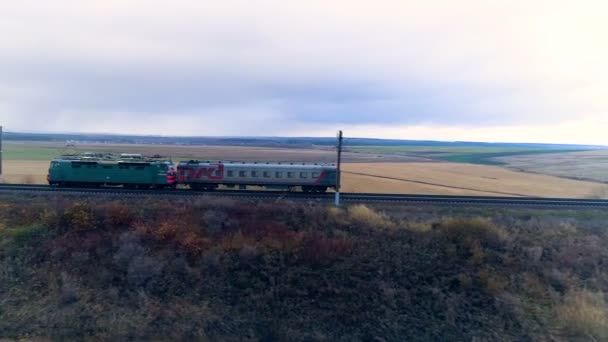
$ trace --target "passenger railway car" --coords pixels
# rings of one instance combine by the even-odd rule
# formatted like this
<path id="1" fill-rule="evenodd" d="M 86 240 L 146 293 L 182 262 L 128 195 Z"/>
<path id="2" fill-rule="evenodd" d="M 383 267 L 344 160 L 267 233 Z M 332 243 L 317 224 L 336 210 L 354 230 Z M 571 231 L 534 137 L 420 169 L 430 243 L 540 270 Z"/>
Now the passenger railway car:
<path id="1" fill-rule="evenodd" d="M 280 163 L 240 162 L 219 162 L 189 160 L 179 163 L 177 167 L 178 183 L 189 185 L 191 189 L 200 190 L 214 190 L 220 185 L 235 188 L 244 189 L 248 186 L 260 186 L 268 189 L 301 190 L 305 192 L 325 192 L 329 188 L 335 188 L 337 183 L 337 170 L 335 165 L 331 164 Z"/>
<path id="2" fill-rule="evenodd" d="M 118 157 L 108 154 L 85 153 L 84 155 L 70 156 L 62 156 L 51 161 L 47 178 L 50 185 L 67 186 L 122 186 L 130 188 L 174 188 L 176 184 L 176 175 L 173 162 L 169 160 L 161 160 L 154 158 L 145 158 L 138 154 L 123 154 Z"/>

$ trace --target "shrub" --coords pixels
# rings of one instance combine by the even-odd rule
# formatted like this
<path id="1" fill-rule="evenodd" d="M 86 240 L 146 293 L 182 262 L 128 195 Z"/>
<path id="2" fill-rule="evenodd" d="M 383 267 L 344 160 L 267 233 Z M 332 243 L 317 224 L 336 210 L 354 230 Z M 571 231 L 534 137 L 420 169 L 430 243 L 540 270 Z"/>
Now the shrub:
<path id="1" fill-rule="evenodd" d="M 86 203 L 77 203 L 66 209 L 66 210 L 63 216 L 69 228 L 80 230 L 86 230 L 95 228 L 95 218 L 94 214 L 90 205 Z"/>
<path id="2" fill-rule="evenodd" d="M 315 266 L 319 266 L 328 264 L 334 261 L 336 258 L 348 255 L 353 250 L 353 243 L 351 240 L 344 238 L 330 238 L 318 232 L 307 233 L 302 242 L 302 247 L 300 251 L 300 255 L 303 260 Z"/>
<path id="3" fill-rule="evenodd" d="M 208 240 L 202 237 L 198 234 L 192 231 L 187 231 L 179 235 L 177 239 L 179 244 L 190 253 L 198 255 L 210 244 Z"/>
<path id="4" fill-rule="evenodd" d="M 221 232 L 227 219 L 227 216 L 225 212 L 216 210 L 207 210 L 203 216 L 204 222 L 205 220 L 206 228 L 207 232 L 211 234 Z"/>
<path id="5" fill-rule="evenodd" d="M 150 229 L 154 238 L 158 240 L 169 240 L 173 239 L 176 235 L 178 231 L 178 225 L 175 221 L 169 220 L 163 220 L 155 226 Z"/>
<path id="6" fill-rule="evenodd" d="M 557 315 L 559 323 L 563 333 L 570 337 L 579 337 L 597 341 L 608 339 L 608 308 L 602 293 L 595 293 L 584 290 L 582 291 L 577 291 L 567 294 L 562 304 L 557 307 Z"/>
<path id="7" fill-rule="evenodd" d="M 256 239 L 251 236 L 243 234 L 241 231 L 237 231 L 237 232 L 229 234 L 223 237 L 220 243 L 223 250 L 228 251 L 237 251 L 247 246 L 253 246 L 257 243 Z"/>
<path id="8" fill-rule="evenodd" d="M 123 227 L 128 226 L 132 222 L 133 218 L 131 211 L 129 207 L 119 202 L 115 201 L 116 202 L 112 202 L 105 207 L 105 223 L 108 228 Z"/>
<path id="9" fill-rule="evenodd" d="M 33 225 L 29 226 L 25 226 L 12 229 L 8 230 L 8 235 L 11 236 L 14 243 L 17 247 L 23 247 L 29 245 L 39 244 L 48 232 L 47 228 L 40 225 Z"/>
<path id="10" fill-rule="evenodd" d="M 458 217 L 446 219 L 439 223 L 438 227 L 445 237 L 459 245 L 470 248 L 478 241 L 484 246 L 490 246 L 495 247 L 501 245 L 507 240 L 508 236 L 507 232 L 503 229 L 497 226 L 487 219 L 479 218 L 464 218 Z"/>
<path id="11" fill-rule="evenodd" d="M 348 213 L 351 220 L 357 223 L 365 225 L 371 228 L 383 229 L 384 228 L 393 228 L 394 224 L 386 216 L 375 211 L 364 205 L 355 205 L 348 208 Z"/>
<path id="12" fill-rule="evenodd" d="M 162 271 L 164 264 L 159 260 L 150 256 L 142 255 L 133 258 L 129 263 L 127 273 L 127 278 L 130 283 L 136 286 L 140 286 L 142 285 L 152 278 L 158 275 Z"/>

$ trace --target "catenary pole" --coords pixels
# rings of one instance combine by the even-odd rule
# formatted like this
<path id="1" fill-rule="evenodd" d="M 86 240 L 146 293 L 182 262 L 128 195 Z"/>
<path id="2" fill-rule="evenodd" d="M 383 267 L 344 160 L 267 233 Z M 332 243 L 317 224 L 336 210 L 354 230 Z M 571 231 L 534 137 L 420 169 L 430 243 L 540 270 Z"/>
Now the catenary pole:
<path id="1" fill-rule="evenodd" d="M 337 159 L 336 191 L 335 194 L 335 206 L 338 207 L 340 206 L 340 198 L 341 176 L 341 158 L 343 139 L 343 134 L 341 129 L 338 133 Z"/>

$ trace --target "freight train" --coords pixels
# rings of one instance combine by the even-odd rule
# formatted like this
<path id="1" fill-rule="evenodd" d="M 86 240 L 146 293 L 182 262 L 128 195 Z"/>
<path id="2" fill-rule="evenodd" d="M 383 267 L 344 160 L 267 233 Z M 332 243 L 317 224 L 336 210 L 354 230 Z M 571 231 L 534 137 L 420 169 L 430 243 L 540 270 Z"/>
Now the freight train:
<path id="1" fill-rule="evenodd" d="M 51 161 L 47 178 L 50 185 L 64 187 L 102 186 L 138 189 L 166 188 L 173 189 L 186 189 L 210 191 L 220 187 L 238 189 L 257 188 L 310 192 L 325 192 L 329 189 L 335 189 L 337 182 L 337 168 L 333 164 L 278 162 L 197 161 L 193 160 L 178 162 L 177 169 L 171 160 L 158 157 L 145 157 L 140 154 L 123 154 L 116 156 L 110 154 L 86 153 L 82 155 L 70 155 L 62 156 Z"/>

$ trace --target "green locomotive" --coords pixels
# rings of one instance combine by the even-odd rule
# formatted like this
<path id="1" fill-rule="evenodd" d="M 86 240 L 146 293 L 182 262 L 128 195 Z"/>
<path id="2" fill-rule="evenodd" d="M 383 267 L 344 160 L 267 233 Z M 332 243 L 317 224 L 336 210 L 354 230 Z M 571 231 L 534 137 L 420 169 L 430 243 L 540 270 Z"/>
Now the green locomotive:
<path id="1" fill-rule="evenodd" d="M 146 158 L 139 154 L 123 154 L 116 156 L 110 154 L 86 153 L 82 155 L 70 155 L 62 156 L 51 161 L 47 178 L 50 185 L 70 187 L 83 186 L 122 186 L 130 188 L 174 188 L 176 184 L 176 175 L 174 166 L 171 160 L 155 158 Z"/>

